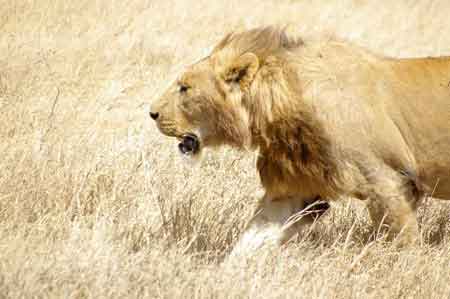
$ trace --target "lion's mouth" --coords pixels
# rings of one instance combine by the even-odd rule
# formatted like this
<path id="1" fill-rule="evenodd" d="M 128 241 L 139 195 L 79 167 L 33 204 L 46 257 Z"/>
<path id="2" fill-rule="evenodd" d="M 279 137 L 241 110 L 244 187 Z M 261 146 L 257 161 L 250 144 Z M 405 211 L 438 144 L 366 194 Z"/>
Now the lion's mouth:
<path id="1" fill-rule="evenodd" d="M 182 136 L 181 142 L 177 145 L 181 153 L 185 155 L 194 155 L 198 153 L 200 148 L 200 144 L 199 139 L 195 134 L 190 133 L 182 135 Z"/>

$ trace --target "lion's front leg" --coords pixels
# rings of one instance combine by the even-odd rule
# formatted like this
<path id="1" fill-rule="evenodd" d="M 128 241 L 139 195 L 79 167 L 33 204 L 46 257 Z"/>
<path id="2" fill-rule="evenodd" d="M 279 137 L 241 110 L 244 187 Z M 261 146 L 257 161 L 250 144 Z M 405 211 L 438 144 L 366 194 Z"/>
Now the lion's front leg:
<path id="1" fill-rule="evenodd" d="M 395 239 L 399 245 L 405 245 L 414 244 L 417 240 L 419 236 L 418 230 L 418 226 L 414 210 L 415 205 L 420 196 L 415 194 L 412 186 L 406 177 L 393 171 L 385 170 L 378 175 L 372 178 L 370 187 L 364 188 L 365 193 L 364 197 L 368 199 L 366 202 L 370 217 L 378 232 L 388 233 L 384 236 L 391 240 Z"/>
<path id="2" fill-rule="evenodd" d="M 414 212 L 406 198 L 400 195 L 401 196 L 383 197 L 381 196 L 370 198 L 365 202 L 371 219 L 378 235 L 380 233 L 384 234 L 388 241 L 396 239 L 396 243 L 402 246 L 413 244 L 416 242 L 419 236 L 417 220 Z"/>
<path id="3" fill-rule="evenodd" d="M 260 248 L 270 246 L 279 246 L 288 240 L 298 231 L 299 227 L 313 223 L 314 216 L 309 212 L 302 213 L 303 209 L 308 206 L 309 202 L 298 198 L 290 197 L 274 199 L 266 194 L 261 200 L 257 209 L 253 217 L 248 224 L 243 234 L 231 253 L 231 257 L 240 256 L 250 256 Z"/>

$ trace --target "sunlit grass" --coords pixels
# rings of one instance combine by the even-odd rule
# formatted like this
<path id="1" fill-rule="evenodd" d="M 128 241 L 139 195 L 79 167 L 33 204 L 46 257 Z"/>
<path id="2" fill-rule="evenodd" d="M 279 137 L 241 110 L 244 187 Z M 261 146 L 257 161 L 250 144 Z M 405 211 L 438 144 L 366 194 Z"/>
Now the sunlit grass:
<path id="1" fill-rule="evenodd" d="M 380 241 L 368 243 L 364 237 L 371 228 L 362 203 L 350 201 L 334 204 L 332 211 L 316 224 L 315 228 L 280 249 L 233 267 L 220 264 L 236 241 L 252 211 L 261 190 L 255 168 L 254 153 L 239 153 L 228 148 L 208 153 L 199 165 L 189 165 L 179 156 L 174 142 L 160 135 L 148 118 L 148 106 L 182 67 L 204 55 L 225 32 L 272 23 L 296 23 L 305 35 L 335 34 L 382 53 L 394 56 L 414 56 L 450 54 L 448 4 L 444 1 L 399 1 L 381 4 L 375 1 L 218 1 L 86 1 L 16 0 L 0 4 L 0 110 L 0 293 L 1 297 L 209 297 L 398 298 L 450 297 L 449 205 L 428 202 L 420 211 L 424 244 L 401 250 Z"/>

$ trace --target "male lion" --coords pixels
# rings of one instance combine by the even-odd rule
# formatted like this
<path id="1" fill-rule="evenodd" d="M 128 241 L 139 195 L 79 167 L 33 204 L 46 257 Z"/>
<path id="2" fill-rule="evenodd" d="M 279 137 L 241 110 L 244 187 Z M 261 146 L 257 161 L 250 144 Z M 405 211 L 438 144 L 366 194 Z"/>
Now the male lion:
<path id="1" fill-rule="evenodd" d="M 329 40 L 305 42 L 279 28 L 267 27 L 227 35 L 212 51 L 210 55 L 191 66 L 177 79 L 161 98 L 152 104 L 150 115 L 162 133 L 180 139 L 179 149 L 184 154 L 197 155 L 203 147 L 212 147 L 226 144 L 239 148 L 253 149 L 259 152 L 257 167 L 265 193 L 253 218 L 233 253 L 248 252 L 266 243 L 281 243 L 292 235 L 294 228 L 285 224 L 296 213 L 319 198 L 328 201 L 349 197 L 367 200 L 370 215 L 375 225 L 388 224 L 392 233 L 415 234 L 417 224 L 413 213 L 417 200 L 432 192 L 433 197 L 450 199 L 450 58 L 393 59 L 379 56 L 349 43 Z M 312 217 L 298 217 L 296 226 L 311 223 Z"/>

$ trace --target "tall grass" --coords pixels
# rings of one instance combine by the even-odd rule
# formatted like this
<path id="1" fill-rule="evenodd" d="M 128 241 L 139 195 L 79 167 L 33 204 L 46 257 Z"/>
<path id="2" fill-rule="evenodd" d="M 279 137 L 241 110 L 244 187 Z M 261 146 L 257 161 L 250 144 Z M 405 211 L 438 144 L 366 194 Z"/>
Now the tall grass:
<path id="1" fill-rule="evenodd" d="M 210 297 L 388 298 L 446 298 L 450 297 L 449 204 L 428 202 L 419 209 L 424 242 L 416 247 L 399 250 L 380 241 L 368 243 L 364 237 L 371 228 L 363 204 L 347 200 L 337 205 L 310 230 L 279 250 L 261 255 L 240 265 L 224 266 L 221 262 L 241 233 L 261 191 L 255 168 L 255 154 L 237 152 L 228 148 L 208 153 L 199 165 L 189 165 L 179 156 L 174 142 L 161 136 L 147 116 L 148 106 L 183 66 L 206 54 L 213 44 L 227 31 L 272 23 L 297 24 L 305 35 L 335 34 L 384 54 L 397 57 L 450 54 L 450 21 L 447 14 L 450 5 L 445 1 L 312 1 L 205 1 L 172 0 L 164 1 L 80 1 L 17 0 L 2 2 L 0 6 L 0 273 L 0 297 L 164 297 Z"/>

